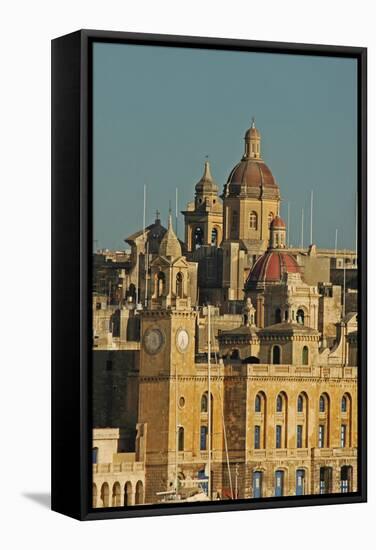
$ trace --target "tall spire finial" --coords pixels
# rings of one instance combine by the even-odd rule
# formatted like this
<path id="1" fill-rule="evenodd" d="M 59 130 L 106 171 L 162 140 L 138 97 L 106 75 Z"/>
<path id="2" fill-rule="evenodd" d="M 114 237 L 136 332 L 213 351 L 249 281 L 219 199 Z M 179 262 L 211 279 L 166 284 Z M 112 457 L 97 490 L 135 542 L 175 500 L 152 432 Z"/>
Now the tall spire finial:
<path id="1" fill-rule="evenodd" d="M 251 128 L 255 128 L 255 118 L 256 117 L 252 116 L 252 121 Z"/>
<path id="2" fill-rule="evenodd" d="M 168 229 L 172 229 L 172 216 L 171 199 L 169 202 L 169 207 L 168 224 Z"/>
<path id="3" fill-rule="evenodd" d="M 156 215 L 155 213 L 156 217 L 156 221 L 160 219 L 160 213 L 158 209 L 156 211 Z"/>

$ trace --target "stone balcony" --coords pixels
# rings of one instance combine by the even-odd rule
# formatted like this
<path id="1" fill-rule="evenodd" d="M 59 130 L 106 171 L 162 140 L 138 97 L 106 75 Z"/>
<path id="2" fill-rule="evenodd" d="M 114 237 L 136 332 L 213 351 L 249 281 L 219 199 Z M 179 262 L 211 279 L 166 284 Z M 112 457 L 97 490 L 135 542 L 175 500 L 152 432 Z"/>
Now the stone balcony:
<path id="1" fill-rule="evenodd" d="M 93 474 L 121 473 L 143 472 L 144 468 L 144 462 L 123 462 L 118 464 L 114 463 L 93 464 Z"/>

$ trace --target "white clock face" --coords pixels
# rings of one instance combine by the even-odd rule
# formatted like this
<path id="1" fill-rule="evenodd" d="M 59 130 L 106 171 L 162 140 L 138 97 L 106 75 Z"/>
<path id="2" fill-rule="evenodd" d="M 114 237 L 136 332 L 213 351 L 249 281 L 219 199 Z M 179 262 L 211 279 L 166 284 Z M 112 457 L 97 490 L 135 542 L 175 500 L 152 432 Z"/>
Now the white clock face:
<path id="1" fill-rule="evenodd" d="M 162 346 L 164 341 L 162 332 L 158 329 L 148 329 L 144 335 L 144 342 L 146 351 L 150 354 L 156 354 L 160 350 Z"/>
<path id="2" fill-rule="evenodd" d="M 189 343 L 189 337 L 188 332 L 184 329 L 179 329 L 176 336 L 176 343 L 179 350 L 179 351 L 184 352 L 187 350 Z"/>

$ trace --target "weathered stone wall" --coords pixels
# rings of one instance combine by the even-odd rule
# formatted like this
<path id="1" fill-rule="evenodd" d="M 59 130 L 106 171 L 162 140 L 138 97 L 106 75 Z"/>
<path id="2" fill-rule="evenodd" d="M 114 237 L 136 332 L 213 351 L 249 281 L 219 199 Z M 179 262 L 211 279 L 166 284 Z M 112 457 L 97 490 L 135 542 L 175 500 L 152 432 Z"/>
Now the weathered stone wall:
<path id="1" fill-rule="evenodd" d="M 93 400 L 93 428 L 99 428 L 114 427 L 127 428 L 131 433 L 135 433 L 138 413 L 138 387 L 139 383 L 138 376 L 139 353 L 135 351 L 123 350 L 104 351 L 96 349 L 93 353 L 93 370 L 92 374 L 93 388 L 92 396 Z"/>

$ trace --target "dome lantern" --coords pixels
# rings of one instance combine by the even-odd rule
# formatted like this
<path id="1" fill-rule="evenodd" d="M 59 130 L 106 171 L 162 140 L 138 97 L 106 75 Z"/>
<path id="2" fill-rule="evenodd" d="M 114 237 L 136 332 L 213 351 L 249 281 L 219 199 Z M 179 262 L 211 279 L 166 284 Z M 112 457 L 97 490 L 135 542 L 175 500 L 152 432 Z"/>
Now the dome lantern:
<path id="1" fill-rule="evenodd" d="M 282 249 L 286 248 L 286 226 L 284 221 L 281 217 L 276 215 L 270 225 L 270 248 L 275 249 Z"/>
<path id="2" fill-rule="evenodd" d="M 255 120 L 253 116 L 252 120 L 252 124 L 250 128 L 246 132 L 244 140 L 245 140 L 245 149 L 243 157 L 243 160 L 252 159 L 261 159 L 261 138 L 259 130 L 255 126 Z"/>

